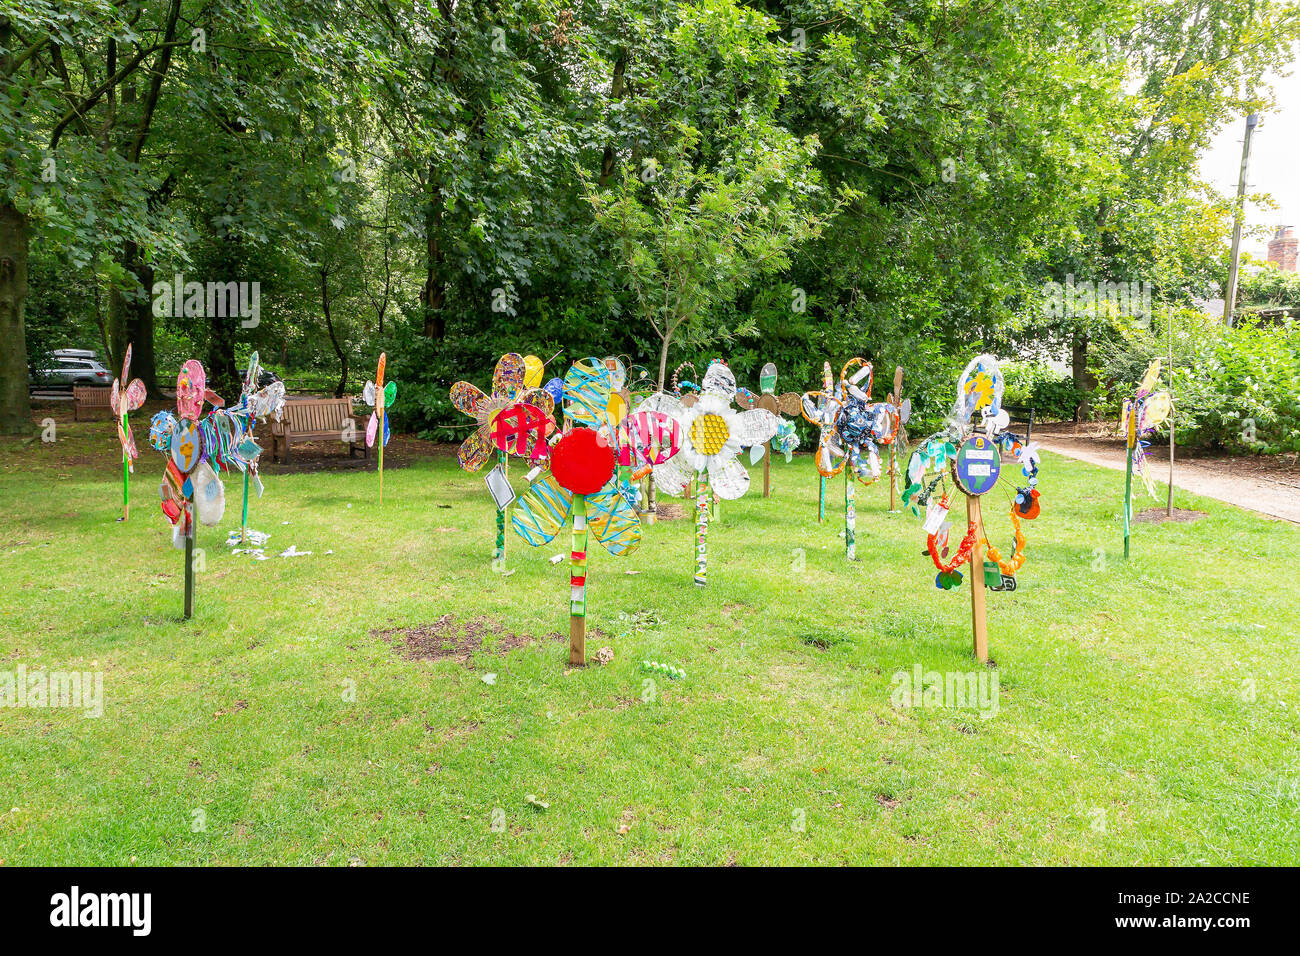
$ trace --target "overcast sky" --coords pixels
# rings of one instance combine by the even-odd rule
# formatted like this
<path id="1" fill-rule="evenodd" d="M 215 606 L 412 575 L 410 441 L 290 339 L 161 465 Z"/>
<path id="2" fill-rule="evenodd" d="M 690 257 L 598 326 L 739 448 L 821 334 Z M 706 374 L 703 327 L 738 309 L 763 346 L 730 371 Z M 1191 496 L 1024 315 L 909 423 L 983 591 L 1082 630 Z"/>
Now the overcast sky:
<path id="1" fill-rule="evenodd" d="M 1270 236 L 1277 225 L 1292 225 L 1300 235 L 1300 61 L 1292 66 L 1291 75 L 1274 81 L 1278 109 L 1264 114 L 1253 138 L 1247 191 L 1270 193 L 1278 208 L 1270 210 L 1249 203 L 1246 208 L 1245 227 L 1268 226 Z M 1201 172 L 1209 183 L 1228 196 L 1235 194 L 1244 133 L 1244 117 L 1238 117 L 1218 135 L 1201 161 Z M 1261 258 L 1266 258 L 1267 237 L 1246 236 L 1242 249 Z"/>

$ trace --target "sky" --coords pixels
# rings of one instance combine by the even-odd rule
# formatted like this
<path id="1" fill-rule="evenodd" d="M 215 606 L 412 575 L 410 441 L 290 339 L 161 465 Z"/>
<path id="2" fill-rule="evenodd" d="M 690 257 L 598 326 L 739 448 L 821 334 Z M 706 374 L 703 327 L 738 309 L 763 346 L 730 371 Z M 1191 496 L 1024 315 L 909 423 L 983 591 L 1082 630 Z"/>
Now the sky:
<path id="1" fill-rule="evenodd" d="M 1269 231 L 1265 236 L 1243 236 L 1242 249 L 1262 259 L 1266 258 L 1267 241 L 1276 225 L 1291 225 L 1300 236 L 1300 60 L 1292 65 L 1291 75 L 1273 80 L 1278 108 L 1263 114 L 1252 140 L 1247 192 L 1265 192 L 1271 195 L 1278 208 L 1269 210 L 1248 202 L 1245 219 L 1245 227 L 1267 226 Z M 1207 182 L 1226 195 L 1234 196 L 1240 165 L 1245 118 L 1240 116 L 1218 134 L 1201 160 L 1200 169 Z"/>

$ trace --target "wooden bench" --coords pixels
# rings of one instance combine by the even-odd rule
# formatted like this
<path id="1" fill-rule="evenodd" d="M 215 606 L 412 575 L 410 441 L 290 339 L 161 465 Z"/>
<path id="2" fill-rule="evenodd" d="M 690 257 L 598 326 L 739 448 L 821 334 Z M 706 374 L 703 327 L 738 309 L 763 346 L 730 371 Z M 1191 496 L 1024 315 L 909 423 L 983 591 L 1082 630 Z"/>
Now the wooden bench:
<path id="1" fill-rule="evenodd" d="M 74 421 L 79 421 L 81 412 L 85 410 L 107 410 L 112 418 L 110 399 L 111 388 L 96 386 L 73 386 Z"/>
<path id="2" fill-rule="evenodd" d="M 364 426 L 353 417 L 353 401 L 350 397 L 315 399 L 288 399 L 283 407 L 281 422 L 272 421 L 272 459 L 290 463 L 292 443 L 330 440 L 343 441 L 349 446 L 349 458 L 353 458 L 358 450 L 368 459 L 368 449 L 365 443 Z M 346 437 L 349 433 L 353 436 L 350 440 Z"/>

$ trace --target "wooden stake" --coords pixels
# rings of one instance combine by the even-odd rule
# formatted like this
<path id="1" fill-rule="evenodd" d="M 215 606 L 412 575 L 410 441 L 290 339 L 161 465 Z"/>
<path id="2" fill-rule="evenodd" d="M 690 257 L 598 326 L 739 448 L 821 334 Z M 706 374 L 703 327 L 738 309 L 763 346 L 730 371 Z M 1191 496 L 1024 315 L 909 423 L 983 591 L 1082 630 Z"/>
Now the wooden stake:
<path id="1" fill-rule="evenodd" d="M 982 663 L 987 663 L 988 655 L 985 598 L 983 536 L 980 496 L 967 496 L 968 521 L 976 528 L 975 542 L 971 556 L 971 579 L 973 648 L 976 658 Z"/>
<path id="2" fill-rule="evenodd" d="M 771 489 L 770 476 L 771 449 L 769 443 L 765 448 L 763 463 L 763 479 L 764 483 L 763 498 L 769 498 Z"/>

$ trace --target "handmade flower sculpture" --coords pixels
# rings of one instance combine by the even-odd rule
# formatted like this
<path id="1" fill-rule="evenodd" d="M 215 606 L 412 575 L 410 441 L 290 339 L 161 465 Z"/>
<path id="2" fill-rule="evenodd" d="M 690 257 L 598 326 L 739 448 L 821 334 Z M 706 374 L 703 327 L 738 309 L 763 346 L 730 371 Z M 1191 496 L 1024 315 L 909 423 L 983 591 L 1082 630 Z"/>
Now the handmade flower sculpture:
<path id="1" fill-rule="evenodd" d="M 830 363 L 823 362 L 823 386 L 821 390 L 804 393 L 801 401 L 804 418 L 819 428 L 818 448 L 815 454 L 815 463 L 820 477 L 818 518 L 819 524 L 824 522 L 827 478 L 833 472 L 834 462 L 829 446 L 834 439 L 834 427 L 842 403 L 836 398 L 833 374 Z"/>
<path id="2" fill-rule="evenodd" d="M 1142 478 L 1145 488 L 1152 497 L 1156 497 L 1154 480 L 1147 465 L 1145 450 L 1150 444 L 1143 440 L 1168 419 L 1173 407 L 1169 392 L 1163 389 L 1156 390 L 1163 362 L 1157 358 L 1149 366 L 1133 398 L 1124 401 L 1118 432 L 1126 438 L 1127 454 L 1124 520 L 1125 558 L 1129 557 L 1130 535 L 1132 515 L 1132 477 L 1135 472 Z"/>
<path id="3" fill-rule="evenodd" d="M 918 516 L 924 506 L 927 550 L 937 570 L 935 586 L 948 591 L 963 581 L 959 567 L 985 549 L 988 553 L 983 582 L 993 590 L 1015 590 L 1016 574 L 1025 562 L 1025 540 L 1020 520 L 1036 518 L 1040 510 L 1037 486 L 1040 457 L 1036 446 L 1007 430 L 1009 415 L 1000 407 L 1005 383 L 995 358 L 983 354 L 970 363 L 959 380 L 957 396 L 945 429 L 919 442 L 909 459 L 903 501 Z M 994 489 L 1002 472 L 1002 455 L 1018 461 L 1025 482 L 1009 494 L 1009 510 L 1014 533 L 1014 549 L 1009 559 L 990 543 L 984 530 L 979 498 Z M 950 539 L 951 522 L 947 521 L 952 492 L 947 483 L 950 476 L 957 491 L 968 496 L 968 526 L 964 536 L 954 549 Z"/>
<path id="4" fill-rule="evenodd" d="M 614 428 L 609 414 L 612 374 L 601 359 L 590 358 L 573 366 L 565 377 L 563 394 L 566 430 L 550 447 L 548 466 L 532 478 L 529 489 L 521 497 L 511 523 L 517 534 L 534 547 L 550 543 L 568 520 L 572 531 L 570 562 L 570 664 L 585 664 L 585 632 L 588 529 L 595 532 L 596 540 L 614 556 L 624 556 L 636 550 L 642 537 L 640 517 L 619 488 Z M 638 415 L 644 414 L 644 434 L 658 436 L 666 430 L 671 436 L 673 423 L 665 414 L 638 408 Z M 642 424 L 635 425 L 638 446 L 648 458 L 666 460 L 672 444 L 641 442 Z"/>
<path id="5" fill-rule="evenodd" d="M 544 364 L 534 356 L 507 353 L 496 364 L 493 379 L 493 393 L 489 396 L 468 382 L 457 382 L 451 388 L 450 397 L 454 407 L 476 419 L 477 427 L 458 449 L 458 459 L 463 469 L 477 473 L 495 454 L 500 472 L 499 478 L 489 474 L 489 485 L 498 480 L 507 483 L 508 454 L 514 454 L 534 462 L 545 459 L 550 451 L 547 440 L 557 427 L 553 417 L 556 389 L 549 382 L 546 389 L 539 388 Z M 495 568 L 503 569 L 506 550 L 505 526 L 506 514 L 505 507 L 498 507 L 496 548 L 494 554 Z"/>
<path id="6" fill-rule="evenodd" d="M 677 421 L 681 436 L 681 450 L 666 461 L 654 466 L 653 477 L 658 490 L 670 495 L 681 494 L 694 476 L 697 482 L 696 506 L 697 516 L 695 585 L 707 584 L 707 534 L 709 519 L 710 481 L 718 497 L 724 500 L 739 499 L 748 488 L 750 480 L 747 469 L 736 459 L 742 449 L 769 441 L 777 431 L 777 417 L 771 412 L 760 407 L 739 412 L 731 407 L 737 389 L 734 377 L 725 364 L 716 361 L 707 370 L 696 401 L 688 405 L 678 398 L 664 393 L 651 396 L 646 402 L 653 402 L 652 409 L 668 414 Z"/>
<path id="7" fill-rule="evenodd" d="M 375 381 L 367 381 L 363 391 L 363 400 L 373 408 L 366 430 L 366 447 L 374 447 L 377 433 L 382 436 L 378 448 L 379 505 L 382 505 L 383 480 L 383 450 L 391 438 L 387 412 L 387 408 L 393 404 L 396 394 L 396 383 L 391 381 L 385 385 L 384 378 L 386 362 L 386 353 L 381 353 L 378 362 Z"/>
<path id="8" fill-rule="evenodd" d="M 756 396 L 746 389 L 738 390 L 736 404 L 743 408 L 761 408 L 767 410 L 777 417 L 777 431 L 771 441 L 752 446 L 750 450 L 750 463 L 755 464 L 761 459 L 764 464 L 764 497 L 770 497 L 770 463 L 773 450 L 783 454 L 787 463 L 791 461 L 799 442 L 794 423 L 781 416 L 798 416 L 801 409 L 801 397 L 796 393 L 785 393 L 778 396 L 775 391 L 778 376 L 776 364 L 768 362 L 760 372 L 760 394 Z"/>
<path id="9" fill-rule="evenodd" d="M 804 417 L 822 429 L 815 461 L 822 480 L 822 490 L 819 519 L 824 518 L 824 480 L 845 471 L 845 530 L 846 552 L 849 561 L 856 558 L 856 512 L 853 479 L 867 486 L 881 477 L 880 445 L 892 444 L 906 415 L 904 408 L 893 400 L 873 403 L 870 398 L 873 376 L 873 365 L 860 358 L 853 358 L 842 368 L 838 387 L 833 388 L 829 363 L 824 363 L 824 390 L 803 395 L 802 401 Z"/>
<path id="10" fill-rule="evenodd" d="M 285 387 L 282 381 L 273 381 L 265 386 L 259 386 L 262 370 L 259 353 L 252 352 L 241 387 L 241 395 L 237 404 L 213 412 L 208 417 L 216 452 L 214 459 L 223 471 L 239 470 L 243 476 L 243 494 L 240 529 L 230 533 L 227 544 L 234 545 L 250 542 L 248 526 L 248 507 L 250 478 L 255 486 L 258 498 L 262 497 L 263 487 L 258 470 L 262 449 L 253 435 L 258 421 L 272 418 L 279 421 L 285 402 Z"/>
<path id="11" fill-rule="evenodd" d="M 146 389 L 141 379 L 130 380 L 130 370 L 132 347 L 129 343 L 124 356 L 121 377 L 114 380 L 110 396 L 110 406 L 116 418 L 118 435 L 123 455 L 123 514 L 121 520 L 126 521 L 129 517 L 129 477 L 133 470 L 133 460 L 139 456 L 129 424 L 128 413 L 142 407 L 146 397 Z"/>
<path id="12" fill-rule="evenodd" d="M 167 456 L 165 477 L 160 486 L 161 508 L 173 526 L 173 542 L 186 551 L 185 588 L 185 618 L 190 618 L 192 611 L 193 583 L 192 555 L 195 517 L 203 524 L 211 526 L 219 523 L 224 512 L 224 489 L 208 458 L 220 450 L 205 446 L 205 430 L 201 421 L 202 406 L 206 400 L 218 408 L 224 405 L 223 400 L 206 387 L 206 377 L 202 365 L 197 360 L 189 360 L 182 367 L 177 380 L 177 416 L 161 411 L 151 419 L 150 440 L 154 448 Z"/>

